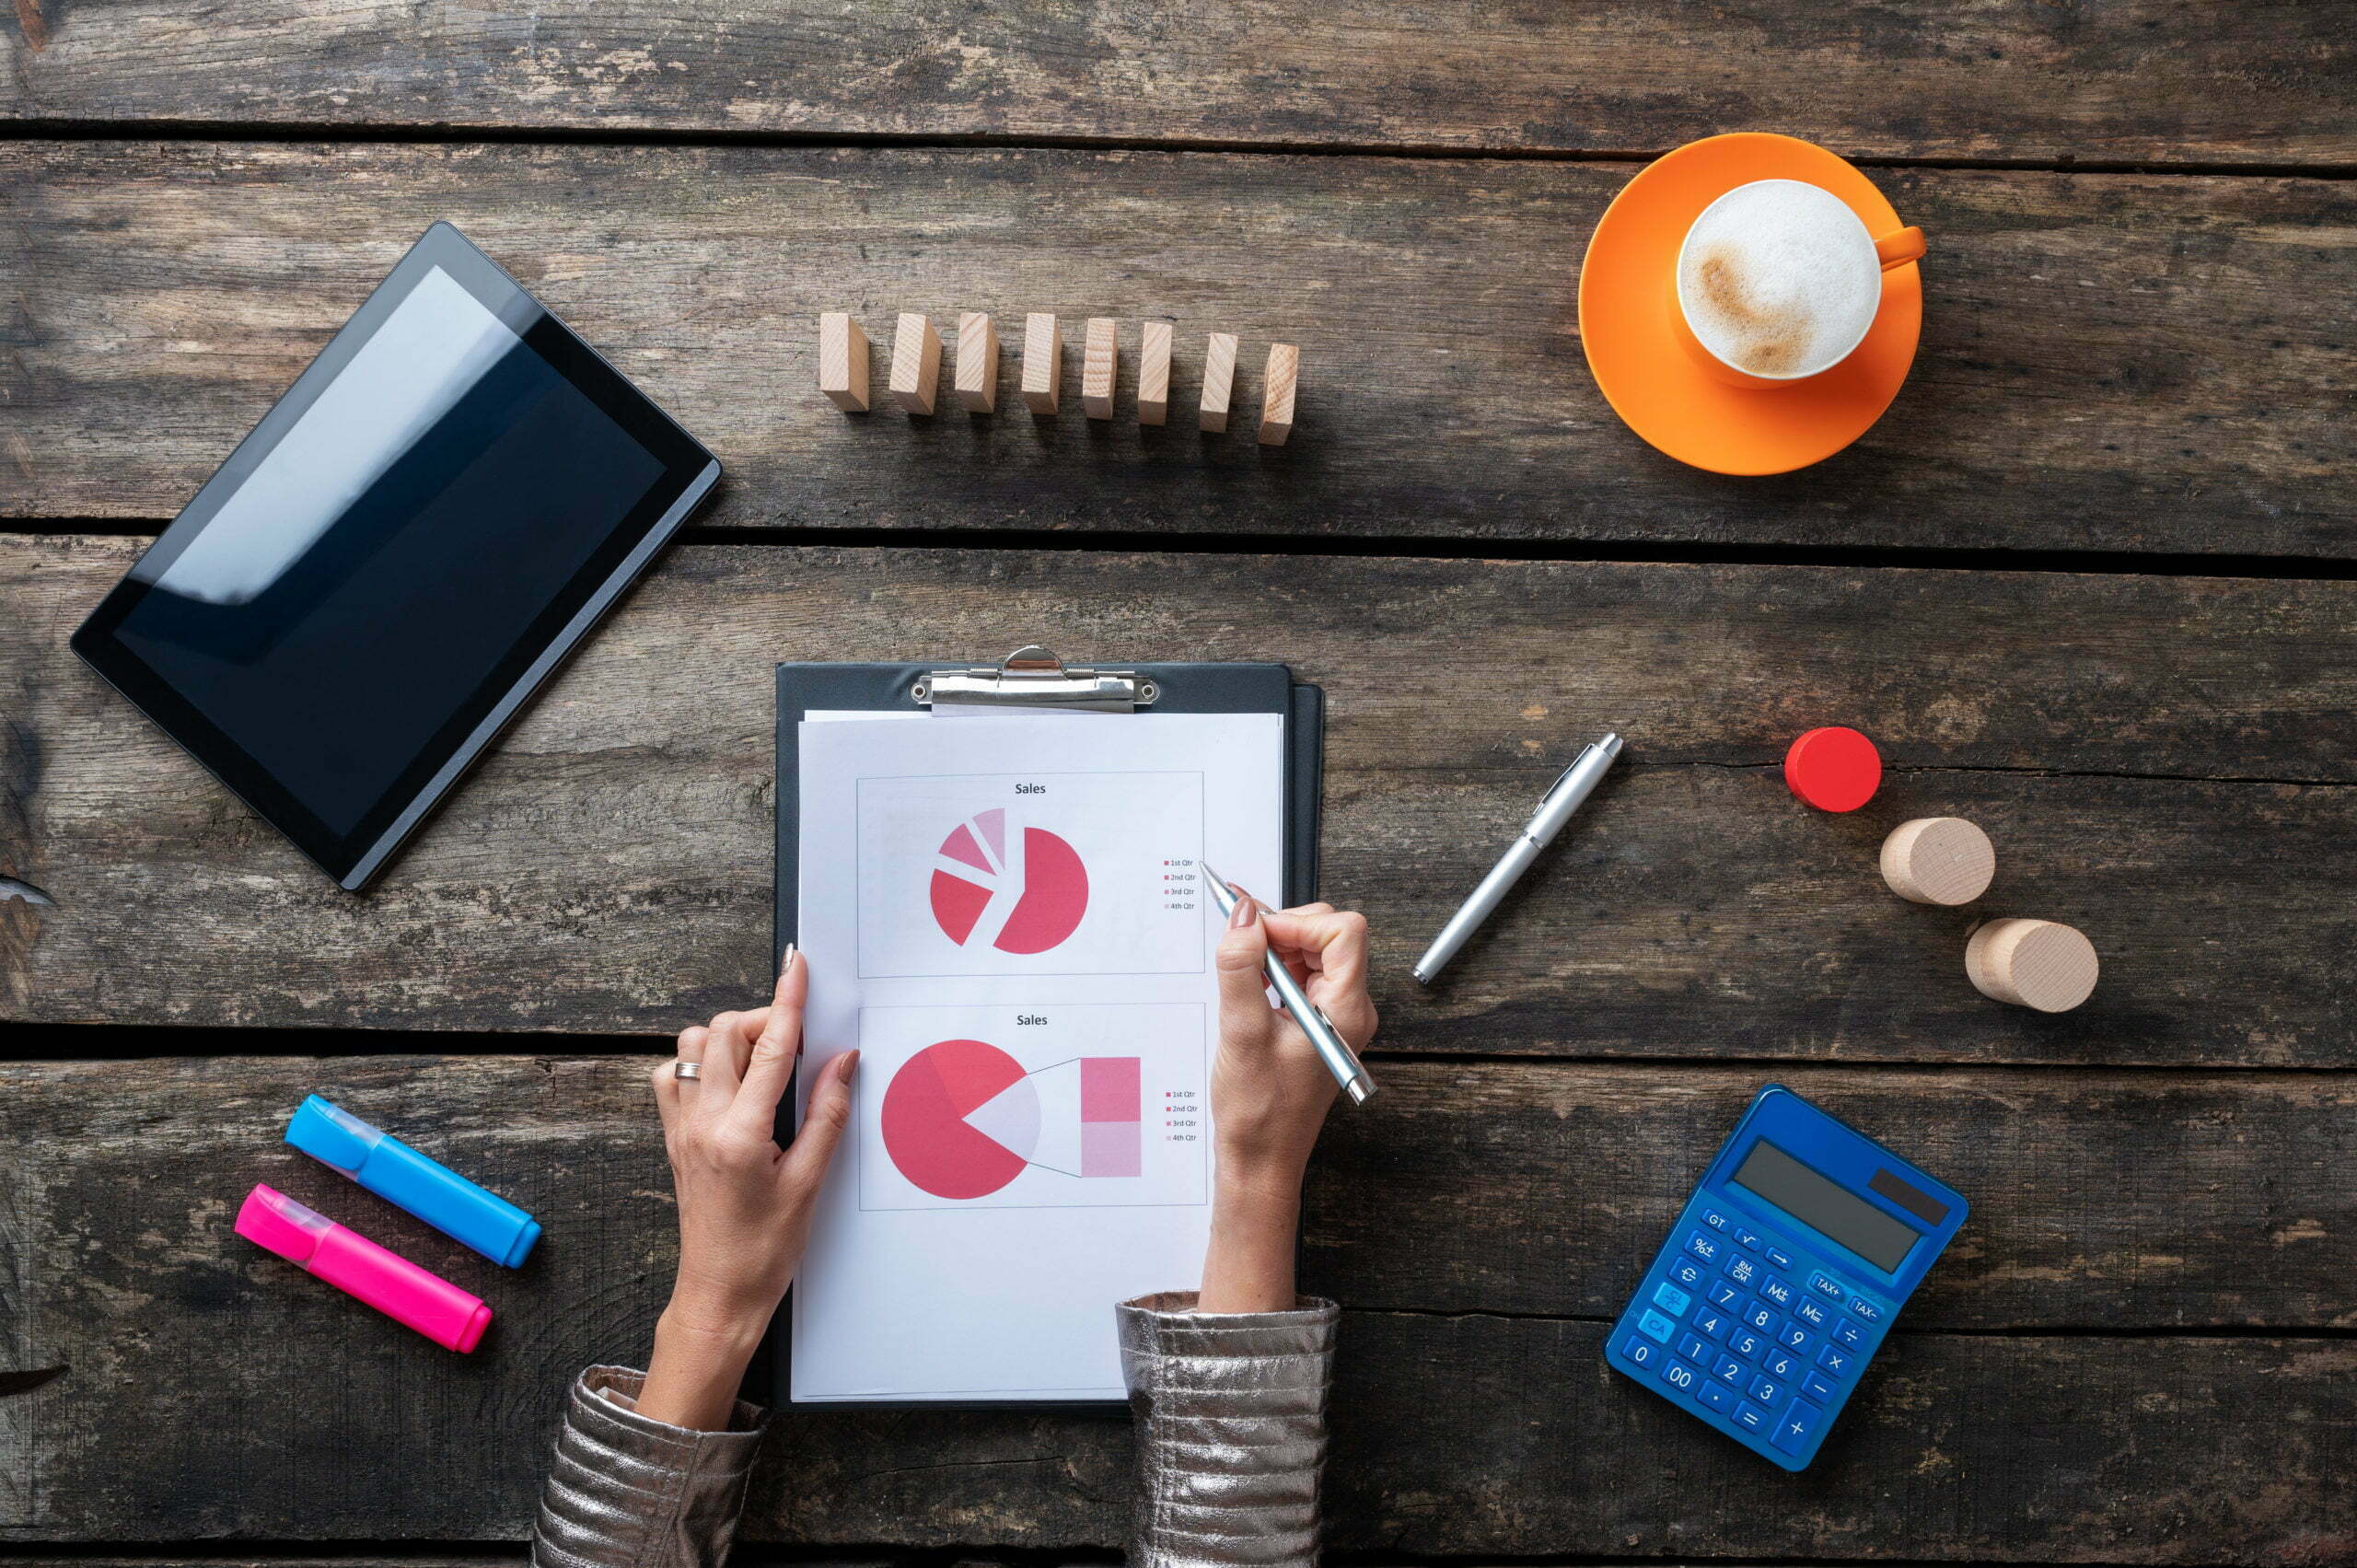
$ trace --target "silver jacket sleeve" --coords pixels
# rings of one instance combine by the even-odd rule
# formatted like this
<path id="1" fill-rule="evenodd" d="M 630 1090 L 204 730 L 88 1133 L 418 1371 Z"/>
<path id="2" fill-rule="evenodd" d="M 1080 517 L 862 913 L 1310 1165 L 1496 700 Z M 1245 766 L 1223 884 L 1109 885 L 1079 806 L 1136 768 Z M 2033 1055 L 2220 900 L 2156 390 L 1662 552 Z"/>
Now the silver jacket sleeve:
<path id="1" fill-rule="evenodd" d="M 1129 1545 L 1130 1568 L 1275 1568 L 1315 1563 L 1318 1550 L 1320 1479 L 1327 1445 L 1325 1414 L 1339 1310 L 1331 1301 L 1303 1297 L 1293 1312 L 1202 1315 L 1191 1292 L 1143 1296 L 1118 1308 L 1124 1371 L 1138 1424 L 1139 1486 Z"/>
<path id="2" fill-rule="evenodd" d="M 581 1375 L 571 1393 L 533 1531 L 531 1559 L 535 1568 L 716 1568 L 728 1555 L 765 1417 L 760 1408 L 738 1401 L 726 1432 L 696 1432 L 641 1416 L 634 1406 L 644 1375 L 617 1366 L 593 1366 Z"/>

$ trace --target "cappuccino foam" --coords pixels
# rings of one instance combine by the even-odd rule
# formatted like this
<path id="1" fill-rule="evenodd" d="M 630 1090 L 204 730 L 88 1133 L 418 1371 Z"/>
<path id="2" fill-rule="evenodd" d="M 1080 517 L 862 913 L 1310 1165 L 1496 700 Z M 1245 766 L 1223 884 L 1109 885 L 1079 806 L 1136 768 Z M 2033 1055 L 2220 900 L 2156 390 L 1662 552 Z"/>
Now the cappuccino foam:
<path id="1" fill-rule="evenodd" d="M 1688 323 L 1706 349 L 1740 370 L 1770 378 L 1812 375 L 1840 360 L 1861 341 L 1880 306 L 1881 266 L 1864 225 L 1840 200 L 1815 184 L 1773 179 L 1743 186 L 1716 201 L 1690 227 L 1680 254 L 1678 295 Z"/>

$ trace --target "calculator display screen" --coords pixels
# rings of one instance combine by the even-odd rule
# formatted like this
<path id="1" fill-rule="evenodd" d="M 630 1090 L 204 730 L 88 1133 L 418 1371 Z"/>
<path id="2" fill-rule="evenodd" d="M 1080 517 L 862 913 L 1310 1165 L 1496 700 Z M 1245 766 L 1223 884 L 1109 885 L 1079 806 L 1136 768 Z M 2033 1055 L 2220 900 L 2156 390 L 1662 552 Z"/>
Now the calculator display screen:
<path id="1" fill-rule="evenodd" d="M 1732 1181 L 1798 1219 L 1887 1273 L 1895 1273 L 1920 1236 L 1917 1231 L 1761 1138 L 1734 1172 Z"/>

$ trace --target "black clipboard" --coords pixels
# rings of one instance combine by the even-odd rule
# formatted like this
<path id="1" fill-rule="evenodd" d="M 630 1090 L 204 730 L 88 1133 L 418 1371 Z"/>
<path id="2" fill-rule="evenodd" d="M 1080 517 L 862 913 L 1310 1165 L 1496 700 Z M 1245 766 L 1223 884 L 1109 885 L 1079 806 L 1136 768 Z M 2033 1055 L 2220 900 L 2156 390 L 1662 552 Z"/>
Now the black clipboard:
<path id="1" fill-rule="evenodd" d="M 1325 698 L 1322 688 L 1295 680 L 1289 667 L 1273 663 L 1147 663 L 1116 668 L 1066 665 L 1046 648 L 1031 645 L 992 666 L 945 666 L 928 663 L 780 663 L 777 668 L 774 968 L 798 924 L 799 856 L 799 725 L 810 711 L 921 712 L 951 704 L 1017 713 L 1195 714 L 1272 713 L 1283 715 L 1284 856 L 1283 902 L 1292 906 L 1317 899 L 1321 824 Z M 764 1389 L 773 1406 L 791 1404 L 791 1303 L 781 1306 L 749 1383 Z M 898 1400 L 873 1402 L 830 1400 L 809 1408 L 871 1409 L 985 1408 L 1119 1410 L 1117 1401 Z M 778 1141 L 790 1141 L 793 1094 L 780 1110 Z"/>

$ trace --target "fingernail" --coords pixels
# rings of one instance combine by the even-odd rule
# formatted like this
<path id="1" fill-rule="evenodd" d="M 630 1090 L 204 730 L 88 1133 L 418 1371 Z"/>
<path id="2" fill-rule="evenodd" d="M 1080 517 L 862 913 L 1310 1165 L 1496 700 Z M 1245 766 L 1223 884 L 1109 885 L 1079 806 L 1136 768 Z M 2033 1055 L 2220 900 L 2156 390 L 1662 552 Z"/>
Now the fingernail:
<path id="1" fill-rule="evenodd" d="M 1259 917 L 1259 908 L 1256 900 L 1248 893 L 1244 893 L 1238 889 L 1239 897 L 1228 923 L 1228 928 L 1232 930 L 1246 928 L 1256 923 Z"/>
<path id="2" fill-rule="evenodd" d="M 861 1051 L 855 1048 L 843 1053 L 839 1059 L 841 1064 L 838 1070 L 838 1078 L 847 1083 L 857 1068 Z"/>
<path id="3" fill-rule="evenodd" d="M 785 947 L 780 970 L 781 975 L 791 973 L 797 952 L 797 945 L 790 941 Z"/>

